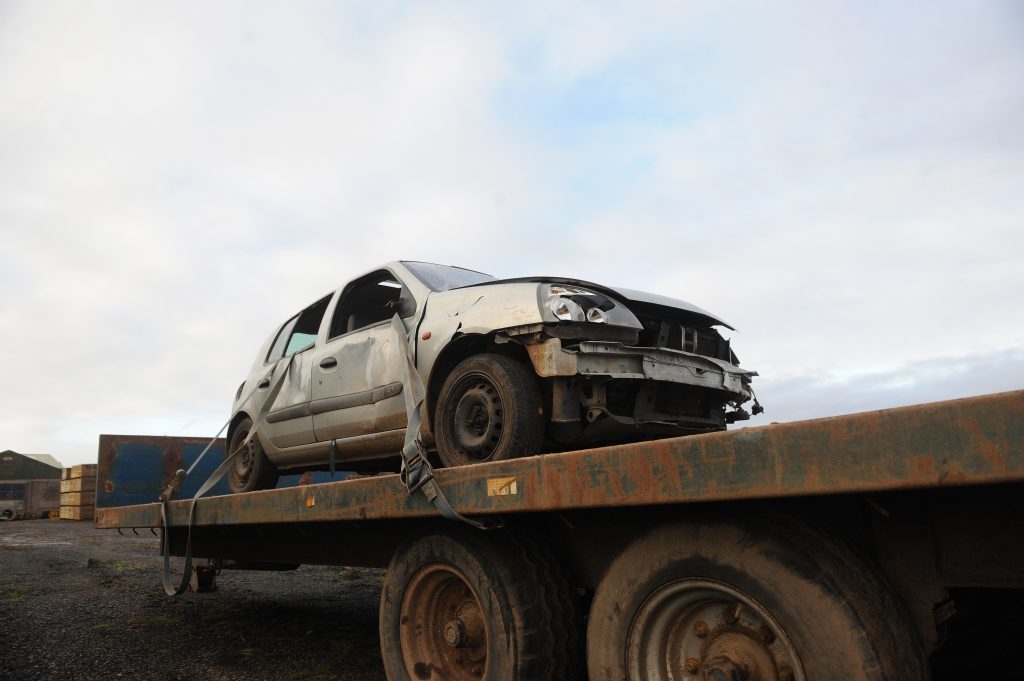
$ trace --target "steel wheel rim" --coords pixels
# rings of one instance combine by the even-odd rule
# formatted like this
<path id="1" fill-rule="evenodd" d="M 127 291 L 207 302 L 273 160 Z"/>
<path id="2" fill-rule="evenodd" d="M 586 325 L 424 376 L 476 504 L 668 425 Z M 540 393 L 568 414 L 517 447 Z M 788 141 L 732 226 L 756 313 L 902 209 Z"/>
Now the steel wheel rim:
<path id="1" fill-rule="evenodd" d="M 504 427 L 505 409 L 499 392 L 491 380 L 481 374 L 471 374 L 461 379 L 452 392 L 454 405 L 450 412 L 449 421 L 457 451 L 467 461 L 485 461 L 491 458 L 499 445 Z"/>
<path id="2" fill-rule="evenodd" d="M 252 473 L 252 469 L 255 457 L 254 447 L 256 443 L 254 439 L 240 452 L 236 455 L 231 470 L 232 475 L 240 485 L 245 485 L 248 481 Z M 249 429 L 237 431 L 234 436 L 230 453 L 235 451 L 239 445 L 249 435 Z"/>
<path id="3" fill-rule="evenodd" d="M 480 601 L 461 572 L 452 566 L 440 564 L 431 564 L 423 567 L 411 578 L 405 591 L 400 613 L 400 641 L 403 660 L 410 679 L 445 679 L 451 681 L 476 681 L 487 673 L 487 628 Z"/>
<path id="4" fill-rule="evenodd" d="M 630 629 L 626 647 L 627 678 L 632 681 L 807 681 L 795 648 L 783 628 L 767 609 L 752 597 L 727 583 L 705 579 L 684 579 L 665 584 L 650 595 L 637 611 Z"/>

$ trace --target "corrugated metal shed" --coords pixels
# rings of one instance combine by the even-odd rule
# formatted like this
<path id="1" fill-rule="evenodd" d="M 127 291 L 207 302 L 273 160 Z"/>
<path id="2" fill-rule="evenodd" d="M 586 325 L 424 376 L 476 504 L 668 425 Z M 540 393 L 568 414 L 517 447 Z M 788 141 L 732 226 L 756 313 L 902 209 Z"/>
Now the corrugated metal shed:
<path id="1" fill-rule="evenodd" d="M 9 450 L 0 453 L 0 480 L 16 480 L 61 479 L 61 468 L 53 466 L 25 455 Z"/>

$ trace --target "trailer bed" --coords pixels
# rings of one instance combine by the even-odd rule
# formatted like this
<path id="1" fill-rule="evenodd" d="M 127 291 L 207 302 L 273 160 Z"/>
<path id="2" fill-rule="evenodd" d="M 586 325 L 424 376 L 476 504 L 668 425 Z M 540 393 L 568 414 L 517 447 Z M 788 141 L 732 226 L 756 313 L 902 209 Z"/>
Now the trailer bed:
<path id="1" fill-rule="evenodd" d="M 464 515 L 487 515 L 861 493 L 983 485 L 1024 481 L 1024 390 L 819 419 L 523 458 L 437 471 L 437 480 L 453 506 Z M 264 491 L 208 497 L 198 501 L 195 524 L 200 527 L 411 519 L 437 516 L 437 511 L 419 494 L 410 496 L 396 475 L 390 474 Z M 159 527 L 161 523 L 158 503 L 96 509 L 95 526 L 102 528 Z M 171 502 L 168 526 L 186 526 L 189 501 Z M 132 437 L 103 435 L 101 452 L 132 444 Z M 105 474 L 101 457 L 100 481 Z"/>

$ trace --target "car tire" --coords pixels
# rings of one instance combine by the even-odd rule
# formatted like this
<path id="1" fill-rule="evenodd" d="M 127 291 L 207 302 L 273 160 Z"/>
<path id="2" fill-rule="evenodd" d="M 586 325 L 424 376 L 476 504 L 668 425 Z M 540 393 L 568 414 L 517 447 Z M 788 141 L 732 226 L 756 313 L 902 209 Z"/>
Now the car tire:
<path id="1" fill-rule="evenodd" d="M 413 538 L 395 552 L 383 583 L 379 618 L 381 655 L 388 681 L 412 681 L 441 678 L 459 681 L 571 681 L 578 677 L 579 639 L 576 623 L 577 610 L 563 569 L 549 550 L 525 534 L 509 531 L 487 533 L 456 528 Z"/>
<path id="2" fill-rule="evenodd" d="M 265 454 L 257 436 L 253 437 L 248 446 L 248 451 L 238 453 L 228 471 L 228 480 L 231 491 L 235 493 L 274 488 L 278 480 L 278 471 Z M 248 436 L 253 424 L 250 418 L 244 418 L 233 429 L 226 454 L 228 456 L 238 448 Z"/>
<path id="3" fill-rule="evenodd" d="M 593 681 L 658 681 L 681 678 L 775 678 L 795 681 L 826 679 L 837 681 L 925 681 L 929 676 L 926 658 L 903 606 L 876 570 L 858 552 L 800 521 L 783 516 L 767 515 L 757 518 L 684 522 L 662 526 L 646 533 L 618 555 L 597 588 L 590 613 L 587 636 L 589 678 Z"/>
<path id="4" fill-rule="evenodd" d="M 504 355 L 485 353 L 467 358 L 457 365 L 442 384 L 435 410 L 434 428 L 438 454 L 444 466 L 450 467 L 488 461 L 502 460 L 539 453 L 543 444 L 545 423 L 540 391 L 533 371 L 518 360 Z"/>

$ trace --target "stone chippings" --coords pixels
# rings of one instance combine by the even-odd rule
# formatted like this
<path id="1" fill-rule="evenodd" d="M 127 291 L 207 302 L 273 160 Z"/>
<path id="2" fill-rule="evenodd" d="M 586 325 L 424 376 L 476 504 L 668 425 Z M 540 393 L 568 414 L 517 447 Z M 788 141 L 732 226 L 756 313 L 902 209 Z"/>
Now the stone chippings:
<path id="1" fill-rule="evenodd" d="M 210 679 L 216 681 L 263 679 L 344 679 L 348 681 L 384 681 L 377 635 L 377 613 L 383 571 L 377 570 L 305 565 L 296 571 L 272 573 L 225 571 L 218 578 L 218 592 L 166 597 L 160 585 L 161 564 L 158 539 L 147 531 L 123 536 L 112 530 L 97 530 L 88 523 L 53 519 L 0 523 L 0 626 L 4 627 L 0 658 L 0 679 L 7 681 L 65 679 Z"/>

